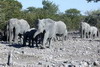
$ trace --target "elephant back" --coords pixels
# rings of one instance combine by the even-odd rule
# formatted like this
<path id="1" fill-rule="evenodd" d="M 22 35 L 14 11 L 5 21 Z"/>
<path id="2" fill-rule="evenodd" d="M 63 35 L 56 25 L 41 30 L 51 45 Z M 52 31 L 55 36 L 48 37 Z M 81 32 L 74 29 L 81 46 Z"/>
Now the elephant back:
<path id="1" fill-rule="evenodd" d="M 93 26 L 91 26 L 91 31 L 93 34 L 97 33 L 98 30 L 97 27 Z"/>
<path id="2" fill-rule="evenodd" d="M 90 25 L 88 23 L 84 22 L 83 21 L 81 26 L 83 27 L 80 29 L 84 30 L 83 29 L 87 32 L 89 32 L 90 28 Z"/>
<path id="3" fill-rule="evenodd" d="M 63 34 L 66 30 L 67 27 L 66 26 L 64 22 L 60 21 L 59 21 L 57 22 L 56 23 L 56 33 Z"/>
<path id="4" fill-rule="evenodd" d="M 21 33 L 28 31 L 30 28 L 30 26 L 26 20 L 22 19 L 19 20 L 20 23 L 19 23 L 21 31 Z"/>
<path id="5" fill-rule="evenodd" d="M 13 28 L 18 26 L 19 24 L 18 25 L 19 22 L 17 18 L 13 18 L 9 20 L 8 23 L 8 28 Z"/>

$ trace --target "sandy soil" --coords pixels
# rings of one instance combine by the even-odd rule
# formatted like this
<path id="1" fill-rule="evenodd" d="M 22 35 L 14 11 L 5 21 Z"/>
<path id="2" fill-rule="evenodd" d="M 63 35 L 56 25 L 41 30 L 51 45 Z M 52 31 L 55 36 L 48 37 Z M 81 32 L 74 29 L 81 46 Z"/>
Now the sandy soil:
<path id="1" fill-rule="evenodd" d="M 67 67 L 66 64 L 70 63 L 74 65 L 79 65 L 81 61 L 86 61 L 90 63 L 88 64 L 92 64 L 94 61 L 99 60 L 100 60 L 100 40 L 99 38 L 93 39 L 95 40 L 89 39 L 82 39 L 78 37 L 80 36 L 76 35 L 73 35 L 71 34 L 66 41 L 65 40 L 63 44 L 62 45 L 62 41 L 51 42 L 53 43 L 52 44 L 50 48 L 42 49 L 34 48 L 26 47 L 22 47 L 19 45 L 10 45 L 3 42 L 0 43 L 0 67 Z M 8 58 L 9 52 L 11 52 L 10 55 L 10 64 L 11 62 L 10 66 L 7 65 L 8 61 Z"/>

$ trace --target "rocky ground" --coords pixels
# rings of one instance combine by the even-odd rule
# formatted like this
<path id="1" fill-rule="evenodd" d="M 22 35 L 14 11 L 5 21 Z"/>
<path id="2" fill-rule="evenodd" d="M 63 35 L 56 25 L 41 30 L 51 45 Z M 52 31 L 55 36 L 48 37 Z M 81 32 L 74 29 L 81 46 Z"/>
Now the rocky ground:
<path id="1" fill-rule="evenodd" d="M 99 62 L 100 60 L 100 39 L 98 38 L 91 40 L 93 39 L 84 39 L 78 38 L 80 37 L 76 34 L 72 35 L 74 34 L 69 34 L 69 36 L 67 40 L 62 44 L 62 41 L 51 42 L 53 43 L 52 44 L 50 48 L 42 49 L 34 48 L 26 47 L 22 47 L 19 45 L 10 45 L 3 42 L 0 43 L 0 67 L 68 67 L 68 64 L 73 66 L 74 67 L 74 64 L 76 67 L 80 67 L 78 66 L 81 65 L 82 62 L 88 62 L 89 65 L 92 65 L 92 67 L 100 67 L 100 66 L 93 66 L 93 63 L 98 60 Z M 10 53 L 10 65 L 7 65 L 8 61 L 8 57 Z M 70 65 L 69 67 L 71 67 Z"/>

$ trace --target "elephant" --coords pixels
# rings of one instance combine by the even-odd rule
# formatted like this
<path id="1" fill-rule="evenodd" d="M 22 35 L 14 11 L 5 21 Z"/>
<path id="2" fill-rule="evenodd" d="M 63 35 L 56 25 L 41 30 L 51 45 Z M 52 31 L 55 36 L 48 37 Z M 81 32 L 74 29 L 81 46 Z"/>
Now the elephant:
<path id="1" fill-rule="evenodd" d="M 95 38 L 99 36 L 99 32 L 97 28 L 98 27 L 92 26 L 90 28 L 90 36 L 91 38 Z"/>
<path id="2" fill-rule="evenodd" d="M 7 41 L 7 28 L 6 30 L 7 26 L 6 24 L 5 24 L 3 29 L 1 30 L 0 28 L 0 41 Z"/>
<path id="3" fill-rule="evenodd" d="M 42 34 L 45 29 L 45 32 L 43 42 L 41 47 L 44 48 L 45 48 L 46 43 L 50 42 L 49 43 L 49 47 L 50 47 L 52 39 L 53 38 L 55 37 L 55 31 L 56 33 L 55 29 L 56 30 L 55 26 L 56 27 L 55 21 L 51 20 L 53 19 L 48 18 L 46 19 L 40 19 L 42 20 L 38 19 L 37 30 L 33 37 L 35 38 L 36 36 L 42 32 Z"/>
<path id="4" fill-rule="evenodd" d="M 38 34 L 44 31 L 42 30 L 45 30 L 45 33 L 43 41 L 43 46 L 41 47 L 45 48 L 46 43 L 49 43 L 49 46 L 47 47 L 50 47 L 52 40 L 52 39 L 56 39 L 56 35 L 62 36 L 64 41 L 64 37 L 68 34 L 66 34 L 67 32 L 65 23 L 61 21 L 55 21 L 49 18 L 46 19 L 43 19 L 39 20 L 41 19 L 38 20 L 37 31 L 34 36 L 34 37 Z"/>
<path id="5" fill-rule="evenodd" d="M 61 21 L 56 21 L 56 32 L 57 40 L 59 36 L 60 37 L 62 38 L 62 42 L 64 40 L 66 40 L 67 32 L 67 28 L 65 23 Z"/>
<path id="6" fill-rule="evenodd" d="M 18 44 L 18 35 L 21 34 L 25 33 L 29 28 L 30 30 L 30 26 L 26 20 L 22 19 L 13 18 L 9 20 L 8 19 L 7 26 L 7 39 L 11 45 L 11 43 L 14 43 Z"/>
<path id="7" fill-rule="evenodd" d="M 85 22 L 81 22 L 80 24 L 80 28 L 81 38 L 86 38 L 84 37 L 89 38 L 90 25 L 89 24 Z"/>
<path id="8" fill-rule="evenodd" d="M 30 29 L 26 32 L 25 32 L 23 36 L 24 36 L 23 41 L 23 46 L 27 46 L 26 45 L 27 40 L 29 42 L 29 46 L 31 46 L 31 41 L 32 43 L 32 47 L 34 47 L 34 41 L 36 43 L 36 47 L 38 47 L 38 42 L 39 44 L 42 40 L 43 41 L 44 36 L 45 32 L 38 34 L 34 39 L 33 37 L 37 30 L 38 29 L 32 28 Z"/>
<path id="9" fill-rule="evenodd" d="M 0 28 L 0 41 L 2 41 L 3 36 L 3 32 Z"/>

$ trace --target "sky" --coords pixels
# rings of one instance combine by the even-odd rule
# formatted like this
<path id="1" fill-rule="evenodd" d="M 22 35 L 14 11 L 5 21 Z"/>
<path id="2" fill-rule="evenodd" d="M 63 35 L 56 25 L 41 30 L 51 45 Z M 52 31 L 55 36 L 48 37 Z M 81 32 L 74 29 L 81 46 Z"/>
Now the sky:
<path id="1" fill-rule="evenodd" d="M 86 11 L 88 11 L 100 9 L 100 2 L 95 3 L 93 2 L 87 3 L 87 1 L 85 0 L 48 0 L 56 4 L 56 6 L 57 4 L 60 11 L 61 12 L 66 12 L 64 11 L 71 8 L 75 8 L 81 11 L 82 14 L 85 14 Z M 42 0 L 17 0 L 22 3 L 23 7 L 23 9 L 25 9 L 29 7 L 33 7 L 31 6 L 38 8 L 39 7 L 43 7 L 42 2 Z"/>

